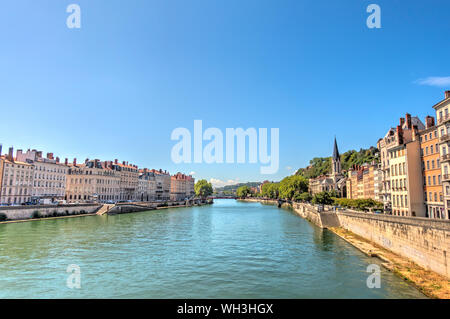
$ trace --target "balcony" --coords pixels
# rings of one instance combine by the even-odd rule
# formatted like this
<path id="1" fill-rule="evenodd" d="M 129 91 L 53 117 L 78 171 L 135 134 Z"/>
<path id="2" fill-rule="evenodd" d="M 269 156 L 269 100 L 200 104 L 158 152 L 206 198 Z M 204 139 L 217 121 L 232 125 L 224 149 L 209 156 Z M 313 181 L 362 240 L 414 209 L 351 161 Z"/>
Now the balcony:
<path id="1" fill-rule="evenodd" d="M 442 177 L 442 181 L 450 181 L 450 174 L 444 174 Z"/>
<path id="2" fill-rule="evenodd" d="M 442 162 L 449 161 L 450 161 L 450 154 L 446 154 L 441 156 L 441 160 Z"/>
<path id="3" fill-rule="evenodd" d="M 441 143 L 445 142 L 450 141 L 450 134 L 446 134 L 442 136 L 441 136 L 439 140 L 440 140 Z"/>
<path id="4" fill-rule="evenodd" d="M 444 115 L 440 118 L 438 119 L 438 123 L 439 125 L 444 123 L 448 121 L 450 121 L 450 114 L 446 114 Z"/>

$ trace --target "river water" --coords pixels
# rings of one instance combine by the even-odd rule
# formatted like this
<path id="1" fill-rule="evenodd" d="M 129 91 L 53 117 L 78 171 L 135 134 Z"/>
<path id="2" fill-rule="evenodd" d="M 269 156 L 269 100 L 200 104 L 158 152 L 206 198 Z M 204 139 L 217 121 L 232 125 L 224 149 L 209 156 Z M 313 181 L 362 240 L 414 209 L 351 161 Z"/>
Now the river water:
<path id="1" fill-rule="evenodd" d="M 424 298 L 420 292 L 396 276 L 381 267 L 381 288 L 367 288 L 368 264 L 382 265 L 378 259 L 368 257 L 328 230 L 321 230 L 288 210 L 258 203 L 244 203 L 231 200 L 216 200 L 215 205 L 186 208 L 175 208 L 121 215 L 84 217 L 38 221 L 0 225 L 0 298 Z M 80 288 L 69 288 L 66 283 L 76 283 L 67 271 L 68 265 L 77 265 L 80 270 Z"/>

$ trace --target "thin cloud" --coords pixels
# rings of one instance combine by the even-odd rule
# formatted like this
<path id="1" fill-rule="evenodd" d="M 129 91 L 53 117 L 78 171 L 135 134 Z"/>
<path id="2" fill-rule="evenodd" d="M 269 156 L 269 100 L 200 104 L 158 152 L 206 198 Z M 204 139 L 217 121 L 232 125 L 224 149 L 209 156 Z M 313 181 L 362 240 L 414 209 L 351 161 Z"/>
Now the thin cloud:
<path id="1" fill-rule="evenodd" d="M 195 171 L 191 171 L 189 174 L 189 175 L 193 176 L 197 173 Z"/>
<path id="2" fill-rule="evenodd" d="M 417 80 L 414 82 L 420 85 L 425 85 L 432 86 L 443 87 L 450 86 L 450 76 L 446 76 L 448 77 L 429 77 Z"/>
<path id="3" fill-rule="evenodd" d="M 234 179 L 236 180 L 230 179 L 226 181 L 225 181 L 218 179 L 212 178 L 211 177 L 210 182 L 214 187 L 221 187 L 229 185 L 233 185 L 239 183 L 239 178 Z"/>

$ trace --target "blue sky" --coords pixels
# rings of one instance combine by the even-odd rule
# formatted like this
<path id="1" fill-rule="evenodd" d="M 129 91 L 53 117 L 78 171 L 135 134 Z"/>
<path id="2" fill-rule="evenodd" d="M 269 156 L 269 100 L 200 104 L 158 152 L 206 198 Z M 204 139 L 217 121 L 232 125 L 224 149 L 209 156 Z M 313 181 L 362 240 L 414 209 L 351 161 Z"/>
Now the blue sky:
<path id="1" fill-rule="evenodd" d="M 127 160 L 142 167 L 167 169 L 171 172 L 195 172 L 195 178 L 215 179 L 217 186 L 226 182 L 277 180 L 308 164 L 312 156 L 330 156 L 335 134 L 341 151 L 370 147 L 407 112 L 422 118 L 433 113 L 432 105 L 443 98 L 445 90 L 450 88 L 450 42 L 449 1 L 386 1 L 258 0 L 232 1 L 180 0 L 161 1 L 77 0 L 8 0 L 0 4 L 1 49 L 0 54 L 0 142 L 4 147 L 35 148 L 63 157 L 91 158 Z M 260 164 L 173 164 L 169 153 L 175 142 L 170 140 L 171 131 L 179 126 L 192 130 L 194 119 L 202 119 L 204 128 L 280 128 L 280 168 L 277 174 L 265 176 L 259 173 Z M 66 7 L 72 3 L 80 4 L 82 27 L 78 30 L 66 28 Z M 366 6 L 376 2 L 381 8 L 382 29 L 368 29 Z M 430 77 L 440 77 L 439 83 L 419 81 Z"/>

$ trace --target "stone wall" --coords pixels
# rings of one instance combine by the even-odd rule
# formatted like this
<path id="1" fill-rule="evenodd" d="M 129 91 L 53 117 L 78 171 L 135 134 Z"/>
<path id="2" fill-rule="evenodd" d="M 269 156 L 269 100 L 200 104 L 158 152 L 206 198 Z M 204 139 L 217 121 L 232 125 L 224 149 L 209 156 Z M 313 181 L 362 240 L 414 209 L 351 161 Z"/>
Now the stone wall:
<path id="1" fill-rule="evenodd" d="M 59 205 L 61 206 L 51 205 L 27 206 L 0 207 L 0 215 L 6 215 L 7 220 L 22 220 L 34 218 L 49 217 L 56 217 L 72 215 L 78 215 L 85 214 L 94 213 L 102 206 L 97 204 L 80 204 L 78 205 Z"/>
<path id="2" fill-rule="evenodd" d="M 318 212 L 315 206 L 305 203 L 293 203 L 292 206 L 294 210 L 297 214 L 313 223 L 319 227 L 323 228 L 334 227 L 339 227 L 339 221 L 337 217 L 336 213 L 328 211 Z"/>
<path id="3" fill-rule="evenodd" d="M 408 258 L 424 268 L 438 273 L 445 276 L 450 277 L 450 271 L 449 267 L 450 259 L 450 220 L 439 220 L 415 217 L 406 217 L 365 213 L 345 212 L 338 212 L 338 216 L 341 227 L 396 253 L 400 255 Z"/>

